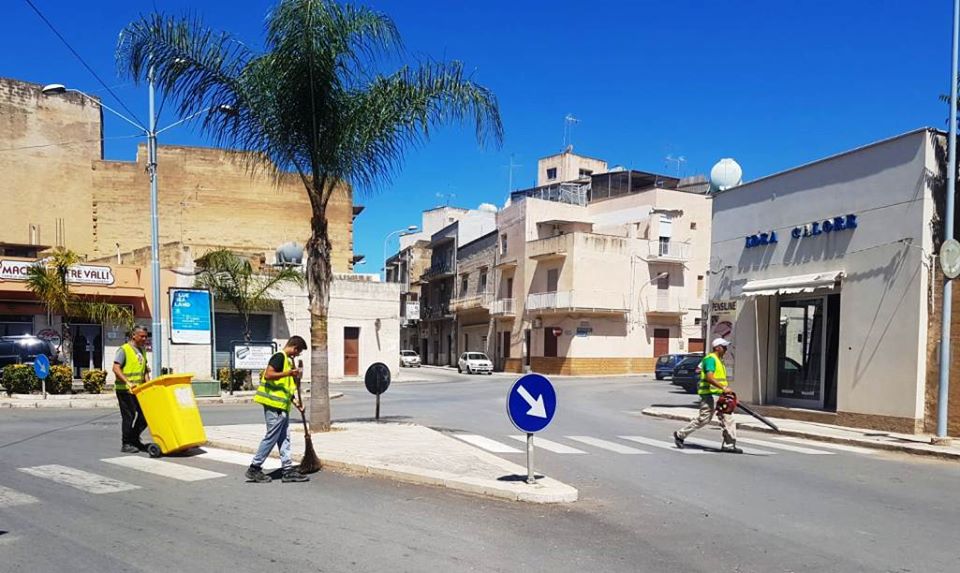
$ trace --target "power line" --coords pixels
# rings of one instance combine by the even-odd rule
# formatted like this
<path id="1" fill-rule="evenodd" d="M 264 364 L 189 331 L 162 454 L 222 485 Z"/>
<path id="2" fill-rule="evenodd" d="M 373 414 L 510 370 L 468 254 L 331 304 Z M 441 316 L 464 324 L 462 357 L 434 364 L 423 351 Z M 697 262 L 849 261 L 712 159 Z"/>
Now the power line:
<path id="1" fill-rule="evenodd" d="M 24 0 L 61 41 L 68 49 L 80 62 L 96 79 L 106 90 L 119 103 L 121 107 L 142 125 L 143 123 L 139 118 L 107 84 L 97 73 L 80 55 L 70 44 L 65 38 L 43 14 L 31 0 Z"/>
<path id="2" fill-rule="evenodd" d="M 0 152 L 24 150 L 81 144 L 105 141 L 143 137 L 143 134 L 133 134 L 129 135 L 108 137 L 85 140 L 71 141 L 55 143 L 34 145 L 18 147 L 4 148 L 0 148 Z"/>

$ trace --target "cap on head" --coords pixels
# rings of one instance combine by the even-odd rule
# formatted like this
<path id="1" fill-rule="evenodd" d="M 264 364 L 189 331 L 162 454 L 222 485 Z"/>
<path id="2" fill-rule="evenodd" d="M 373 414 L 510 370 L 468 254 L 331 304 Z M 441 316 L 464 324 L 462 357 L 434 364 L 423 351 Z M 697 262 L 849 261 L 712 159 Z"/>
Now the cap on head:
<path id="1" fill-rule="evenodd" d="M 712 348 L 721 347 L 728 347 L 731 343 L 727 340 L 723 338 L 715 338 L 712 343 Z"/>

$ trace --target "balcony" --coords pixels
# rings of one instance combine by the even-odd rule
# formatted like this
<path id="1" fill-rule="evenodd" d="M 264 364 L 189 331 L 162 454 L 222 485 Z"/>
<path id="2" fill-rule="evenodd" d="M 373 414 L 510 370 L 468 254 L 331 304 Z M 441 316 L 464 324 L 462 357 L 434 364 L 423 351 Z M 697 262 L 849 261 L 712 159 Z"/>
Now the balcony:
<path id="1" fill-rule="evenodd" d="M 595 257 L 602 256 L 610 256 L 627 255 L 629 250 L 629 240 L 625 238 L 616 236 L 582 232 L 574 232 L 527 242 L 526 248 L 527 256 L 531 259 L 541 261 L 585 254 Z"/>
<path id="2" fill-rule="evenodd" d="M 431 265 L 423 274 L 421 278 L 424 281 L 435 280 L 452 277 L 454 274 L 454 266 L 453 261 L 448 260 Z"/>
<path id="3" fill-rule="evenodd" d="M 573 235 L 559 235 L 551 237 L 527 242 L 527 254 L 530 259 L 538 260 L 547 260 L 565 257 L 572 246 L 571 244 Z"/>
<path id="4" fill-rule="evenodd" d="M 561 291 L 531 294 L 527 296 L 526 311 L 541 314 L 569 312 L 575 312 L 599 314 L 623 314 L 628 311 L 625 293 L 621 292 L 588 290 L 579 291 Z"/>
<path id="5" fill-rule="evenodd" d="M 515 268 L 518 264 L 518 260 L 516 255 L 510 254 L 501 254 L 498 262 L 493 267 L 499 269 L 504 269 Z"/>
<path id="6" fill-rule="evenodd" d="M 494 316 L 515 316 L 515 299 L 511 298 L 495 300 L 490 303 L 489 310 L 490 314 Z"/>
<path id="7" fill-rule="evenodd" d="M 650 262 L 683 264 L 689 261 L 690 244 L 675 242 L 662 243 L 658 241 L 649 241 L 649 258 Z"/>
<path id="8" fill-rule="evenodd" d="M 489 292 L 453 299 L 450 304 L 450 308 L 452 312 L 461 312 L 478 309 L 484 309 L 489 307 L 493 298 L 493 294 Z"/>
<path id="9" fill-rule="evenodd" d="M 421 307 L 421 320 L 437 320 L 451 318 L 453 317 L 449 301 L 438 304 L 426 305 Z"/>
<path id="10" fill-rule="evenodd" d="M 645 298 L 645 312 L 649 318 L 674 319 L 678 319 L 690 311 L 688 301 L 684 298 L 670 294 L 665 295 L 660 293 L 655 293 Z"/>

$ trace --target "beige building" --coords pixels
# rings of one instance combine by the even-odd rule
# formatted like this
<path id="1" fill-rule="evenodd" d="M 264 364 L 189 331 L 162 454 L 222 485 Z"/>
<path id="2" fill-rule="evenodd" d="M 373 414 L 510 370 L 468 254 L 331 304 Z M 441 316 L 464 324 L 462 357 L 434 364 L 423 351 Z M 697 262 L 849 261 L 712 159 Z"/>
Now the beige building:
<path id="1" fill-rule="evenodd" d="M 619 171 L 593 175 L 574 185 L 550 185 L 513 193 L 510 204 L 497 215 L 498 239 L 495 264 L 495 298 L 489 308 L 494 320 L 496 362 L 506 370 L 518 372 L 527 369 L 546 374 L 610 374 L 653 371 L 657 354 L 703 350 L 701 309 L 706 300 L 710 237 L 710 205 L 705 194 L 677 190 L 678 179 L 636 171 Z"/>
<path id="2" fill-rule="evenodd" d="M 607 161 L 587 157 L 573 153 L 573 146 L 569 146 L 561 153 L 543 158 L 538 161 L 537 180 L 537 186 L 540 187 L 552 184 L 579 180 L 587 178 L 594 174 L 604 173 L 608 171 Z"/>

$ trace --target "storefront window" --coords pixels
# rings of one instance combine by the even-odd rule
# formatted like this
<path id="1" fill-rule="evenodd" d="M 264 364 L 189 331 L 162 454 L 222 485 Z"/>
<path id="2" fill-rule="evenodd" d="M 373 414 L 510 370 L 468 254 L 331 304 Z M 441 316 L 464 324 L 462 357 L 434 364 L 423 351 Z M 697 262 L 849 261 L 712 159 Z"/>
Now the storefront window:
<path id="1" fill-rule="evenodd" d="M 779 312 L 779 335 L 777 365 L 777 395 L 779 399 L 790 402 L 801 401 L 816 407 L 823 407 L 824 357 L 824 326 L 825 300 L 821 298 L 781 301 Z"/>

